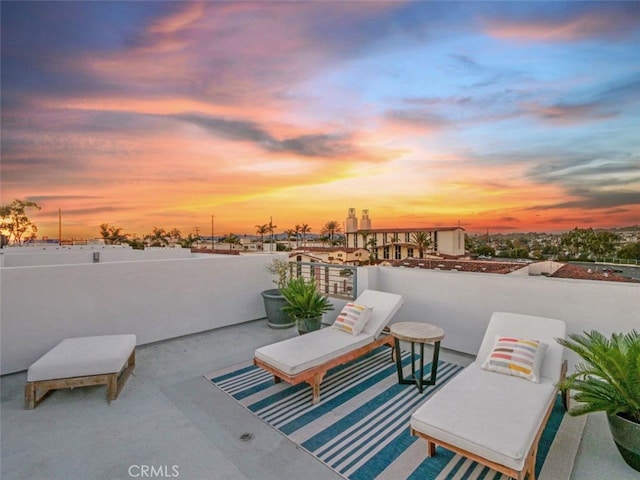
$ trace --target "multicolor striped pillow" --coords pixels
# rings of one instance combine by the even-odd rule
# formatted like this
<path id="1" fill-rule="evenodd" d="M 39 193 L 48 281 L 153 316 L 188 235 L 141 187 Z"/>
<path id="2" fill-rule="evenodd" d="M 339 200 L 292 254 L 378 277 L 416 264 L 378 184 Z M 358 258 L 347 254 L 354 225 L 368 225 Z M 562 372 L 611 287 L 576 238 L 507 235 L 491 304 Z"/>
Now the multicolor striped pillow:
<path id="1" fill-rule="evenodd" d="M 496 342 L 492 351 L 483 364 L 482 368 L 487 370 L 509 375 L 525 378 L 536 383 L 540 383 L 540 370 L 544 357 L 547 348 L 547 344 L 536 340 L 522 339 L 504 336 L 496 336 Z"/>
<path id="2" fill-rule="evenodd" d="M 367 322 L 371 317 L 373 308 L 349 302 L 344 307 L 336 319 L 333 325 L 333 328 L 341 330 L 351 334 L 355 336 L 362 332 Z"/>

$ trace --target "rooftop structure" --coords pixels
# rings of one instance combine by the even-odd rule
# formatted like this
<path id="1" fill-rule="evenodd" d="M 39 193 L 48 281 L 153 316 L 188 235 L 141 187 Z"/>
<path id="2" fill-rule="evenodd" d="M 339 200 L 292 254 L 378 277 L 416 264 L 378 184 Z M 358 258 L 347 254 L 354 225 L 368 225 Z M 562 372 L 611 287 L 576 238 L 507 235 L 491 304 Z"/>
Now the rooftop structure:
<path id="1" fill-rule="evenodd" d="M 77 479 L 132 478 L 132 465 L 177 466 L 182 479 L 274 479 L 303 477 L 309 480 L 341 478 L 209 383 L 202 375 L 251 359 L 255 348 L 296 335 L 294 330 L 276 330 L 267 328 L 259 291 L 273 286 L 264 266 L 271 260 L 269 255 L 237 256 L 195 255 L 177 258 L 74 264 L 5 266 L 2 271 L 2 419 L 2 479 Z M 639 284 L 523 276 L 499 275 L 400 268 L 358 267 L 358 289 L 372 288 L 402 294 L 406 301 L 394 321 L 427 321 L 445 329 L 442 359 L 464 364 L 474 357 L 491 313 L 502 310 L 565 319 L 570 333 L 597 328 L 605 334 L 636 328 L 640 303 Z M 58 391 L 35 410 L 24 410 L 23 395 L 27 366 L 64 337 L 131 332 L 139 338 L 136 369 L 118 400 L 107 406 L 103 387 Z M 593 414 L 588 418 L 571 478 L 577 480 L 638 478 L 619 456 L 607 430 L 605 415 Z M 576 359 L 569 356 L 570 369 Z"/>
<path id="2" fill-rule="evenodd" d="M 399 260 L 404 258 L 417 256 L 420 248 L 415 239 L 416 234 L 424 234 L 428 245 L 424 246 L 424 253 L 457 257 L 465 255 L 465 232 L 463 228 L 459 227 L 411 227 L 373 228 L 368 210 L 364 210 L 359 228 L 354 207 L 350 208 L 345 223 L 346 246 L 352 248 L 366 248 L 372 252 L 376 258 L 384 260 Z"/>

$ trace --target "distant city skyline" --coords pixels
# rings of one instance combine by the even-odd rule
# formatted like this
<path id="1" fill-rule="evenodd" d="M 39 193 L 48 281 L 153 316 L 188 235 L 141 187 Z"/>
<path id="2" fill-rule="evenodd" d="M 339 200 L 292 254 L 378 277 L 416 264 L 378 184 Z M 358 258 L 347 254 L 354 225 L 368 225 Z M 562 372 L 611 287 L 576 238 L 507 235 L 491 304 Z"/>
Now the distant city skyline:
<path id="1" fill-rule="evenodd" d="M 1 2 L 2 205 L 16 198 L 38 202 L 43 210 L 28 213 L 39 228 L 38 236 L 58 237 L 58 209 L 62 210 L 63 238 L 98 238 L 100 223 L 109 223 L 141 236 L 158 227 L 210 235 L 211 215 L 215 215 L 215 234 L 255 234 L 254 225 L 274 222 L 279 232 L 307 222 L 316 235 L 327 221 L 344 222 L 349 207 L 369 210 L 373 228 L 461 226 L 469 232 L 559 232 L 579 228 L 614 228 L 640 223 L 640 52 L 640 4 L 636 2 Z"/>

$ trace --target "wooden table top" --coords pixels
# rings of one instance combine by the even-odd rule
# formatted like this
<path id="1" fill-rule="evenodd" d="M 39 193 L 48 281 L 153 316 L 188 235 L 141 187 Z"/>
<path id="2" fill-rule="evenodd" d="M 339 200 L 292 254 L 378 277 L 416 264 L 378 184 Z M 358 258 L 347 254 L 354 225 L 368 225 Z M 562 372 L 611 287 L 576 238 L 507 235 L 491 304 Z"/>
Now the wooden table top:
<path id="1" fill-rule="evenodd" d="M 416 342 L 423 343 L 440 341 L 444 338 L 445 334 L 444 330 L 440 327 L 426 323 L 420 322 L 400 322 L 390 325 L 390 334 L 402 341 Z"/>

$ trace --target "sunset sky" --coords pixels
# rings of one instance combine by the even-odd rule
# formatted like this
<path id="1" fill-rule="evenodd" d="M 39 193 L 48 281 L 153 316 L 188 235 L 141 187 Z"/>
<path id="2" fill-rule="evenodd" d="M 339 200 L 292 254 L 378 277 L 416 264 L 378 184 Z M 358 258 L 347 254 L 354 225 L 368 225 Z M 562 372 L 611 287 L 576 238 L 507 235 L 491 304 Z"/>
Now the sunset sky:
<path id="1" fill-rule="evenodd" d="M 109 223 L 141 237 L 156 227 L 208 234 L 215 214 L 215 235 L 255 233 L 254 225 L 272 221 L 280 232 L 306 222 L 316 234 L 327 220 L 345 221 L 348 208 L 369 209 L 373 227 L 462 226 L 471 232 L 560 231 L 576 228 L 624 226 L 640 223 L 640 3 L 636 2 L 168 2 L 1 2 L 2 204 L 17 198 L 39 202 L 43 210 L 30 213 L 42 236 L 58 237 L 58 209 L 62 209 L 63 237 L 98 238 L 100 223 Z"/>

